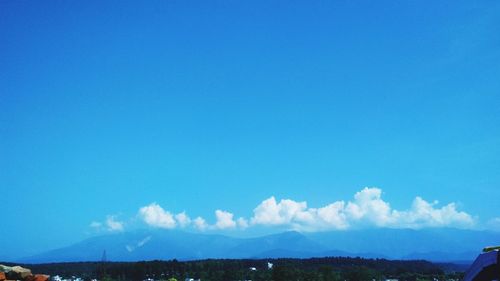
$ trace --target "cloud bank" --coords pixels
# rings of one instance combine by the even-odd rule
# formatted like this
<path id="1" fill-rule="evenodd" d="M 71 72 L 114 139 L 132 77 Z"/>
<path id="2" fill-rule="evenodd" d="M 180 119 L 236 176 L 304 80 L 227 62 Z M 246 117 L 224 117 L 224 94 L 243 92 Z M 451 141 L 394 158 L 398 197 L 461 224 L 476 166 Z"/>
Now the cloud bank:
<path id="1" fill-rule="evenodd" d="M 142 222 L 151 227 L 167 229 L 182 228 L 192 228 L 200 231 L 215 230 L 231 230 L 244 229 L 252 227 L 278 227 L 295 230 L 306 231 L 346 230 L 356 228 L 380 227 L 397 228 L 411 228 L 415 229 L 433 227 L 473 228 L 477 222 L 470 214 L 459 210 L 455 202 L 440 207 L 437 201 L 429 202 L 417 196 L 407 210 L 397 210 L 392 208 L 388 202 L 382 199 L 382 189 L 374 187 L 370 188 L 367 187 L 355 193 L 352 200 L 348 201 L 338 200 L 321 207 L 309 207 L 306 201 L 297 201 L 289 199 L 276 200 L 274 196 L 265 199 L 253 209 L 253 213 L 249 218 L 241 217 L 235 218 L 234 214 L 226 210 L 217 209 L 214 213 L 214 223 L 210 225 L 205 218 L 199 216 L 192 220 L 185 211 L 175 214 L 162 208 L 158 203 L 152 203 L 139 209 L 138 216 Z M 92 222 L 90 226 L 100 228 L 105 226 L 109 231 L 123 231 L 123 222 L 116 221 L 114 216 L 108 216 L 105 223 Z"/>
<path id="2" fill-rule="evenodd" d="M 448 227 L 471 228 L 475 223 L 472 216 L 462 211 L 458 211 L 455 203 L 451 203 L 442 207 L 437 207 L 438 202 L 429 203 L 420 197 L 416 197 L 408 210 L 402 211 L 392 209 L 389 203 L 382 199 L 382 190 L 378 188 L 365 188 L 354 195 L 354 200 L 349 202 L 337 201 L 320 208 L 309 208 L 306 202 L 298 202 L 287 199 L 277 202 L 273 196 L 265 200 L 254 209 L 254 215 L 251 220 L 252 225 L 274 225 L 289 226 L 293 229 L 309 231 L 326 230 L 337 230 L 367 226 L 401 228 Z"/>

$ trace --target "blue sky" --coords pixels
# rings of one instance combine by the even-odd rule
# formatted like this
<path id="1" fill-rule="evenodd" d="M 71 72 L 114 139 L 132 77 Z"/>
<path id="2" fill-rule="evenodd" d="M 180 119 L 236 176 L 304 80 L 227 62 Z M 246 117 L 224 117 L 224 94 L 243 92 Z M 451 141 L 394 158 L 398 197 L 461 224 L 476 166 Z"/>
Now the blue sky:
<path id="1" fill-rule="evenodd" d="M 0 191 L 4 196 L 0 246 L 3 250 L 0 257 L 26 254 L 64 245 L 107 231 L 149 226 L 169 226 L 170 214 L 176 227 L 181 227 L 175 215 L 185 211 L 193 227 L 195 217 L 204 218 L 208 230 L 243 235 L 275 227 L 315 231 L 325 229 L 318 210 L 336 202 L 344 202 L 333 218 L 346 220 L 333 222 L 326 229 L 346 229 L 357 227 L 432 227 L 449 226 L 497 229 L 500 225 L 498 202 L 500 195 L 500 55 L 500 4 L 496 1 L 326 1 L 150 1 L 144 4 L 133 1 L 54 1 L 48 2 L 0 1 Z M 443 220 L 417 214 L 425 208 Z M 240 228 L 236 220 L 241 217 L 249 226 Z M 366 213 L 358 218 L 352 206 Z M 23 245 L 23 254 L 9 245 Z"/>

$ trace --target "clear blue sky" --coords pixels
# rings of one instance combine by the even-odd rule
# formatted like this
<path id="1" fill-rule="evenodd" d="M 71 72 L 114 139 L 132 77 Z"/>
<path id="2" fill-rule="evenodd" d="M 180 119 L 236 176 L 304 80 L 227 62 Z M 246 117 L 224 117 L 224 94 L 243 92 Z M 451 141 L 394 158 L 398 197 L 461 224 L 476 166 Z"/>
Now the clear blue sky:
<path id="1" fill-rule="evenodd" d="M 7 245 L 18 244 L 32 252 L 65 245 L 93 235 L 90 222 L 103 222 L 109 214 L 131 226 L 140 208 L 154 202 L 173 213 L 185 211 L 193 218 L 200 215 L 212 224 L 216 208 L 250 219 L 256 206 L 269 197 L 307 201 L 308 206 L 320 207 L 338 200 L 350 200 L 366 186 L 383 189 L 383 197 L 394 209 L 407 210 L 417 195 L 430 202 L 439 199 L 441 206 L 453 202 L 483 225 L 499 215 L 500 188 L 500 3 L 494 1 L 301 1 L 170 1 L 0 1 L 0 192 L 2 196 L 2 225 L 0 229 L 0 257 L 17 254 Z"/>

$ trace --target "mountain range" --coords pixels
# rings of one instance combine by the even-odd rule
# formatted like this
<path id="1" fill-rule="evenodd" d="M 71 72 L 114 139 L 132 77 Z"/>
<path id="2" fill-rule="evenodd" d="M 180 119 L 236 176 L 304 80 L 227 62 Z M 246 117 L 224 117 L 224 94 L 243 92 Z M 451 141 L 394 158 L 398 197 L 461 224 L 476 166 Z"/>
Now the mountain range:
<path id="1" fill-rule="evenodd" d="M 402 229 L 381 229 L 304 233 L 292 231 L 252 238 L 237 238 L 223 235 L 185 232 L 178 230 L 157 230 L 141 230 L 96 236 L 70 246 L 53 250 L 18 260 L 24 263 L 68 262 L 77 261 L 100 261 L 105 250 L 108 261 L 166 260 L 170 259 L 189 260 L 216 258 L 299 258 L 334 256 L 398 259 L 422 259 L 438 262 L 465 262 L 472 261 L 486 245 L 500 245 L 500 232 L 451 229 L 426 229 L 422 230 Z"/>

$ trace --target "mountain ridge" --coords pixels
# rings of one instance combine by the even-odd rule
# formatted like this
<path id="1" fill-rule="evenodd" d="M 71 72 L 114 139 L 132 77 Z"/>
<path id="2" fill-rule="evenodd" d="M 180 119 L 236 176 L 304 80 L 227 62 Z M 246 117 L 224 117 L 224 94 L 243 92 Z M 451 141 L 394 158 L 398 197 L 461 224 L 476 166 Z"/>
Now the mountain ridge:
<path id="1" fill-rule="evenodd" d="M 352 231 L 336 231 L 317 233 L 302 233 L 290 231 L 250 238 L 240 238 L 217 234 L 194 233 L 177 230 L 141 230 L 96 236 L 68 246 L 17 260 L 26 263 L 97 261 L 101 259 L 103 251 L 106 250 L 108 261 L 167 260 L 171 259 L 186 260 L 193 260 L 213 258 L 228 258 L 232 259 L 251 258 L 302 258 L 336 256 L 394 259 L 419 259 L 440 262 L 460 260 L 467 261 L 473 260 L 483 247 L 489 245 L 500 244 L 500 233 L 488 231 L 478 231 L 454 229 L 430 229 L 420 230 L 398 229 L 379 229 Z"/>

